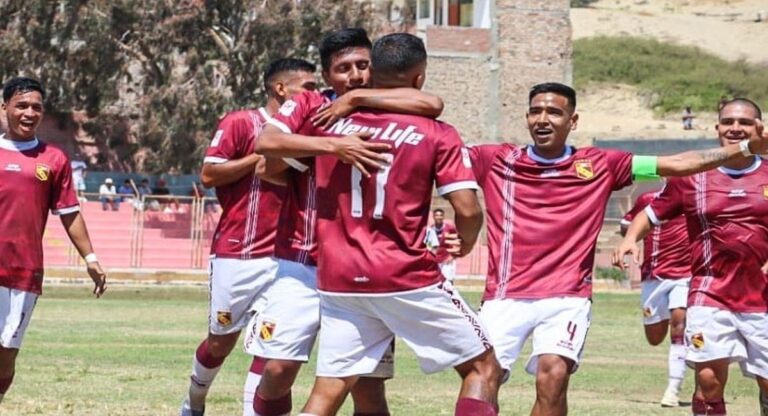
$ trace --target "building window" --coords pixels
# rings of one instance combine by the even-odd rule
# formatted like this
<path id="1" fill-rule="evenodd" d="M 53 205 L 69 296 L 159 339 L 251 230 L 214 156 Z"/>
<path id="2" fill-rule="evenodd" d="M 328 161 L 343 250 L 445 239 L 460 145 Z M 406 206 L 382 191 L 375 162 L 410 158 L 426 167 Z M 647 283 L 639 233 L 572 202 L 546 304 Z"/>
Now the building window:
<path id="1" fill-rule="evenodd" d="M 417 5 L 418 27 L 423 30 L 429 25 L 446 26 L 477 27 L 486 28 L 490 27 L 489 4 L 490 0 L 418 0 Z"/>

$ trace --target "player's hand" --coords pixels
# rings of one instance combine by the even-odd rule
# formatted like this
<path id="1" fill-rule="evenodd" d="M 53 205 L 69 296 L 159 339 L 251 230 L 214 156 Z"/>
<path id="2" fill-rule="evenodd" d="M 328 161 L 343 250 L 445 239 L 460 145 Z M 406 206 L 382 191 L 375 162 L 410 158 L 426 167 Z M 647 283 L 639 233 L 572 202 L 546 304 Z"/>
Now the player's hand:
<path id="1" fill-rule="evenodd" d="M 764 154 L 768 153 L 768 134 L 765 130 L 763 122 L 759 119 L 755 119 L 755 123 L 756 133 L 755 137 L 751 138 L 750 137 L 749 148 L 752 153 L 757 155 Z"/>
<path id="2" fill-rule="evenodd" d="M 106 290 L 106 275 L 100 266 L 99 262 L 88 262 L 87 265 L 87 271 L 94 283 L 94 288 L 93 293 L 98 299 Z"/>
<path id="3" fill-rule="evenodd" d="M 628 268 L 629 264 L 624 260 L 625 256 L 630 255 L 636 264 L 640 264 L 640 253 L 638 245 L 634 242 L 628 241 L 625 239 L 614 251 L 611 258 L 612 264 L 617 267 L 622 271 Z"/>
<path id="4" fill-rule="evenodd" d="M 331 103 L 321 108 L 311 119 L 313 126 L 318 127 L 324 130 L 332 126 L 335 122 L 351 113 L 355 108 L 351 103 L 349 97 L 351 96 L 346 93 Z"/>
<path id="5" fill-rule="evenodd" d="M 761 271 L 764 273 L 762 274 L 768 274 L 768 262 L 767 262 L 761 267 Z"/>
<path id="6" fill-rule="evenodd" d="M 256 154 L 256 163 L 254 167 L 254 171 L 257 176 L 261 176 L 265 174 L 266 174 L 267 168 L 267 162 L 266 157 L 260 154 Z"/>
<path id="7" fill-rule="evenodd" d="M 371 136 L 371 132 L 361 132 L 355 134 L 342 137 L 332 141 L 334 148 L 333 154 L 343 162 L 350 164 L 356 168 L 366 177 L 370 177 L 369 171 L 377 170 L 381 169 L 387 165 L 391 158 L 383 152 L 390 151 L 391 147 L 388 143 L 372 143 L 365 141 Z"/>

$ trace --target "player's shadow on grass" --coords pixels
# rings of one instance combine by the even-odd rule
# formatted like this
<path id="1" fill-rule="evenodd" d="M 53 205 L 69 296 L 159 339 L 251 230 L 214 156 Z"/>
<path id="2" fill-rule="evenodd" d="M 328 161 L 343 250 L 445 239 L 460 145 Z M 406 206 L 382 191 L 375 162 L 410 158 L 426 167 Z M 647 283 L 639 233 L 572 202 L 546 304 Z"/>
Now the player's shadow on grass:
<path id="1" fill-rule="evenodd" d="M 643 400 L 633 399 L 628 399 L 625 401 L 633 403 L 650 404 L 658 406 L 660 404 L 656 401 Z M 680 401 L 679 400 L 677 408 L 678 407 L 682 408 L 689 407 L 693 404 L 689 401 Z"/>

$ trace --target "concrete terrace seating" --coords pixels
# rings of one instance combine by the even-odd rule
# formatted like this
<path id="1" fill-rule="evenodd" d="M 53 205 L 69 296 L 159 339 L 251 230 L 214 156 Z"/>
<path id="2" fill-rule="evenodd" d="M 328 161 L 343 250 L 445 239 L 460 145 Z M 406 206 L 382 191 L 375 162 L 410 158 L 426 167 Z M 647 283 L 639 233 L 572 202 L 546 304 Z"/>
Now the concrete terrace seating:
<path id="1" fill-rule="evenodd" d="M 120 211 L 102 211 L 100 202 L 84 202 L 82 209 L 95 250 L 103 267 L 110 268 L 126 268 L 133 267 L 167 269 L 187 269 L 194 268 L 193 258 L 206 258 L 210 248 L 210 240 L 218 218 L 217 214 L 206 214 L 202 222 L 203 226 L 201 241 L 197 242 L 193 241 L 191 226 L 192 216 L 189 212 L 169 213 L 154 211 L 142 211 L 135 213 L 143 218 L 134 218 L 134 209 L 129 203 L 121 204 Z M 82 264 L 70 242 L 58 218 L 51 215 L 47 224 L 44 239 L 44 251 L 46 266 L 70 266 Z M 202 267 L 206 267 L 206 262 L 202 262 Z"/>

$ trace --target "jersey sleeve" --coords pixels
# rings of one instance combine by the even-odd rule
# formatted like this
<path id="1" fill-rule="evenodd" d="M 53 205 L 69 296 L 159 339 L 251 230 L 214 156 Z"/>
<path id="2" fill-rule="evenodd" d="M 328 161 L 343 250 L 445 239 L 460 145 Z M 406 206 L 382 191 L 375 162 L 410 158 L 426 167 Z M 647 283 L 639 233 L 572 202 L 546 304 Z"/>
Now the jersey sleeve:
<path id="1" fill-rule="evenodd" d="M 472 146 L 468 148 L 469 155 L 473 171 L 477 180 L 482 184 L 485 180 L 486 176 L 490 172 L 494 158 L 500 147 L 499 145 L 490 145 L 482 145 Z"/>
<path id="2" fill-rule="evenodd" d="M 54 215 L 64 215 L 76 212 L 80 210 L 79 203 L 73 184 L 71 164 L 67 158 L 63 156 L 61 162 L 56 166 L 52 175 L 53 184 L 52 188 L 50 205 L 51 211 Z"/>
<path id="3" fill-rule="evenodd" d="M 247 142 L 254 139 L 254 129 L 253 122 L 242 115 L 230 114 L 221 120 L 205 154 L 204 163 L 220 164 L 231 160 L 243 158 Z"/>
<path id="4" fill-rule="evenodd" d="M 683 182 L 685 178 L 669 178 L 663 189 L 651 202 L 644 210 L 652 223 L 657 226 L 666 221 L 683 214 L 682 195 L 684 195 L 683 186 Z"/>
<path id="5" fill-rule="evenodd" d="M 643 193 L 637 197 L 635 202 L 633 206 L 624 216 L 621 221 L 624 224 L 630 224 L 637 214 L 638 214 L 650 203 L 653 198 L 652 193 Z"/>
<path id="6" fill-rule="evenodd" d="M 300 94 L 289 100 L 285 101 L 278 111 L 267 123 L 276 127 L 286 134 L 291 134 L 298 133 L 314 113 L 327 102 L 327 99 L 319 93 L 312 91 L 308 91 Z"/>
<path id="7" fill-rule="evenodd" d="M 632 170 L 632 154 L 628 152 L 613 150 L 605 150 L 607 162 L 614 179 L 613 190 L 618 190 L 623 188 L 632 184 L 633 179 Z"/>
<path id="8" fill-rule="evenodd" d="M 442 196 L 455 191 L 463 189 L 479 189 L 473 172 L 471 158 L 468 150 L 464 145 L 457 132 L 454 128 L 447 126 L 443 126 L 443 132 L 437 136 L 436 143 L 436 176 L 435 174 L 438 195 Z"/>

